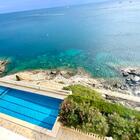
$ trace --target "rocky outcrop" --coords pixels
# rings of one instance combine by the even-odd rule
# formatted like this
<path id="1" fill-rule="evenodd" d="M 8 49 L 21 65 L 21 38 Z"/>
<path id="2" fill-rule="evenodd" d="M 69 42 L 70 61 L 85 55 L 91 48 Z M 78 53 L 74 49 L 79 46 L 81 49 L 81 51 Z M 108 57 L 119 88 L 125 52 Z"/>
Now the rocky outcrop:
<path id="1" fill-rule="evenodd" d="M 135 69 L 131 68 L 126 68 L 128 69 L 122 69 L 121 72 L 122 73 L 124 80 L 125 78 L 126 84 L 128 84 L 130 86 L 140 85 L 140 69 L 136 68 L 138 69 L 134 68 Z"/>
<path id="2" fill-rule="evenodd" d="M 125 85 L 131 89 L 133 95 L 140 96 L 140 68 L 123 68 L 125 69 L 121 69 L 121 72 L 123 77 L 125 81 Z"/>
<path id="3" fill-rule="evenodd" d="M 7 60 L 0 60 L 0 75 L 4 73 L 6 69 L 6 67 L 9 61 Z"/>
<path id="4" fill-rule="evenodd" d="M 119 71 L 122 76 L 121 76 L 117 78 L 113 78 L 115 77 L 108 79 L 105 80 L 101 83 L 103 88 L 108 90 L 115 91 L 122 93 L 136 96 L 140 96 L 140 67 L 133 67 L 135 68 L 131 67 L 126 67 L 128 68 L 120 68 Z"/>
<path id="5" fill-rule="evenodd" d="M 35 70 L 20 72 L 12 75 L 8 75 L 3 78 L 5 78 L 17 81 L 26 81 L 40 83 L 51 82 L 61 84 L 62 86 L 66 86 L 74 84 L 80 84 L 93 87 L 99 87 L 101 86 L 101 82 L 98 80 L 90 76 L 90 74 L 86 73 L 84 70 L 80 69 L 76 70 L 68 69 L 57 69 L 53 70 Z"/>

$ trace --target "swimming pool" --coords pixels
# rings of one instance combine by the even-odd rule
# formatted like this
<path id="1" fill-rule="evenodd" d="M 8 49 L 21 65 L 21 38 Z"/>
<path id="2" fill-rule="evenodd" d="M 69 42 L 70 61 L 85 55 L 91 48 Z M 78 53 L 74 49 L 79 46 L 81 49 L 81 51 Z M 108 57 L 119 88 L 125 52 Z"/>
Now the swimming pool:
<path id="1" fill-rule="evenodd" d="M 18 90 L 0 86 L 0 112 L 22 120 L 38 126 L 52 130 L 53 126 L 56 121 L 59 111 L 60 105 L 62 101 L 61 99 L 58 99 L 50 97 L 37 94 L 29 92 Z"/>

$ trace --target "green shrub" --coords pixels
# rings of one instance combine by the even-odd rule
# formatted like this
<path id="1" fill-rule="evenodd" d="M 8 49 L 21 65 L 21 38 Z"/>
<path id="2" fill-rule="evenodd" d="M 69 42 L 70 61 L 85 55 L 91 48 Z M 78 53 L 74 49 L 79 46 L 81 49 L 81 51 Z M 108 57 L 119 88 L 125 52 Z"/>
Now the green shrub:
<path id="1" fill-rule="evenodd" d="M 105 116 L 104 116 L 97 110 L 91 108 L 86 112 L 85 112 L 87 116 L 87 121 L 83 121 L 82 126 L 82 130 L 86 132 L 90 132 L 95 133 L 106 136 L 108 133 L 109 128 L 108 125 L 107 121 Z"/>
<path id="2" fill-rule="evenodd" d="M 129 134 L 130 128 L 129 121 L 119 116 L 119 115 L 115 113 L 111 115 L 110 114 L 108 118 L 109 122 L 109 126 L 110 128 L 109 135 L 111 135 L 114 139 L 119 140 L 130 140 L 130 132 Z"/>
<path id="3" fill-rule="evenodd" d="M 110 127 L 109 134 L 110 135 L 115 139 L 118 140 L 140 140 L 140 121 L 132 119 L 130 120 L 125 119 L 121 117 L 118 114 L 114 113 L 116 114 L 109 115 L 108 119 L 109 123 L 109 129 Z"/>
<path id="4" fill-rule="evenodd" d="M 99 111 L 94 109 L 95 108 L 90 107 L 85 104 L 82 105 L 82 106 L 76 103 L 71 100 L 72 101 L 66 100 L 62 103 L 60 115 L 60 120 L 64 125 L 72 127 L 78 128 L 85 132 L 91 132 L 96 133 L 102 135 L 106 135 L 108 132 L 108 126 L 107 122 L 106 117 L 103 116 Z"/>
<path id="5" fill-rule="evenodd" d="M 140 140 L 140 121 L 136 120 L 132 120 L 130 123 L 130 128 L 131 140 Z"/>
<path id="6" fill-rule="evenodd" d="M 120 105 L 108 102 L 108 101 L 101 99 L 93 99 L 85 97 L 82 97 L 78 95 L 70 95 L 68 98 L 68 99 L 74 101 L 72 102 L 76 102 L 82 105 L 83 104 L 88 104 L 86 105 L 91 106 L 95 108 L 98 108 L 101 113 L 107 116 L 109 114 L 111 114 L 115 112 L 116 113 L 123 117 L 128 119 L 135 118 L 139 120 L 140 120 L 140 113 L 134 110 L 129 109 L 125 107 L 122 105 Z"/>
<path id="7" fill-rule="evenodd" d="M 80 85 L 71 85 L 73 86 L 65 87 L 64 88 L 65 90 L 69 90 L 72 91 L 73 95 L 78 95 L 76 96 L 80 95 L 78 96 L 83 97 L 91 99 L 97 99 L 95 100 L 100 99 L 101 101 L 102 98 L 100 94 L 96 91 L 84 86 Z"/>
<path id="8" fill-rule="evenodd" d="M 122 105 L 115 104 L 107 101 L 108 100 L 103 99 L 99 93 L 89 88 L 79 85 L 75 86 L 70 86 L 64 89 L 70 90 L 74 93 L 73 94 L 67 97 L 63 103 L 62 103 L 60 115 L 60 120 L 64 125 L 77 128 L 85 132 L 90 132 L 105 136 L 112 136 L 114 139 L 119 140 L 140 140 L 140 112 L 127 108 Z"/>

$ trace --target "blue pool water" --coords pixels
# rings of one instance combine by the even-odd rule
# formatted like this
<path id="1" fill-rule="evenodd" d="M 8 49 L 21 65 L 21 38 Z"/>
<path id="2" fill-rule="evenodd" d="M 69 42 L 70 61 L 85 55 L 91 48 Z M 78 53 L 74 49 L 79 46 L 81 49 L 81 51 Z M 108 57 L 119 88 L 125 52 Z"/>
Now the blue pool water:
<path id="1" fill-rule="evenodd" d="M 12 89 L 4 87 L 0 87 L 0 112 L 11 116 L 28 122 L 47 129 L 52 130 L 53 127 L 59 112 L 59 108 L 62 101 L 62 100 L 36 94 L 28 92 Z"/>

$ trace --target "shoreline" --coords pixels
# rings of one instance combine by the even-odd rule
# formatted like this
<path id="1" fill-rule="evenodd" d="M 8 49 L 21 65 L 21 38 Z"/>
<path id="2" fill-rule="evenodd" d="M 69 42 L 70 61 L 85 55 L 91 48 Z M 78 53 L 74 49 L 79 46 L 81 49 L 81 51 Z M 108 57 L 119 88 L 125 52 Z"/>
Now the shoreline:
<path id="1" fill-rule="evenodd" d="M 130 95 L 135 97 L 137 97 L 130 92 L 132 90 L 120 89 L 122 88 L 118 86 L 120 85 L 113 79 L 114 80 L 114 84 L 112 81 L 109 81 L 112 84 L 108 84 L 108 80 L 107 82 L 105 79 L 93 78 L 90 74 L 86 72 L 82 69 L 78 69 L 77 71 L 74 71 L 70 69 L 58 69 L 56 70 L 35 70 L 25 71 L 2 77 L 3 80 L 8 80 L 20 82 L 23 82 L 40 86 L 49 87 L 53 89 L 62 89 L 65 87 L 72 85 L 76 85 L 81 84 L 79 85 L 87 86 L 98 91 L 101 91 L 101 93 L 104 97 L 106 99 L 112 102 L 122 104 L 127 107 L 134 109 L 140 110 L 140 103 L 127 100 L 119 98 L 121 94 L 125 96 Z M 112 95 L 115 93 L 119 93 L 119 96 L 110 96 L 112 93 Z M 107 91 L 109 94 L 110 95 L 106 95 Z"/>
<path id="2" fill-rule="evenodd" d="M 106 99 L 111 101 L 112 102 L 116 102 L 124 105 L 131 108 L 138 108 L 140 111 L 140 104 L 131 102 L 130 101 L 126 101 L 123 99 L 118 98 L 115 96 L 106 96 L 103 92 L 116 93 L 118 93 L 124 95 L 130 95 L 136 97 L 140 97 L 140 68 L 138 67 L 131 67 L 117 68 L 118 72 L 120 73 L 121 77 L 109 78 L 99 78 L 93 77 L 93 75 L 89 73 L 82 68 L 75 69 L 69 68 L 61 68 L 44 70 L 44 69 L 22 71 L 8 75 L 4 75 L 6 71 L 7 66 L 9 62 L 8 59 L 3 59 L 5 60 L 0 60 L 0 74 L 2 79 L 5 80 L 11 80 L 21 82 L 19 81 L 25 82 L 31 84 L 42 86 L 48 86 L 55 89 L 62 89 L 65 87 L 72 85 L 76 85 L 81 84 L 79 85 L 87 86 L 93 89 L 98 89 L 96 90 L 102 91 L 103 95 Z"/>
<path id="3" fill-rule="evenodd" d="M 68 86 L 72 84 L 81 84 L 87 86 L 101 88 L 113 91 L 117 91 L 122 93 L 124 94 L 128 94 L 136 96 L 140 96 L 140 68 L 138 67 L 126 67 L 122 68 L 122 67 L 116 69 L 120 75 L 120 77 L 104 78 L 105 77 L 100 78 L 98 77 L 94 77 L 91 73 L 86 71 L 82 68 L 73 69 L 71 68 L 66 68 L 48 69 L 44 69 L 28 70 L 16 72 L 17 73 L 6 74 L 7 68 L 8 65 L 10 61 L 7 59 L 3 59 L 5 60 L 0 60 L 0 76 L 3 77 L 8 77 L 15 80 L 20 81 L 20 80 L 34 82 L 42 83 L 46 81 L 52 82 L 64 85 L 64 86 Z"/>
<path id="4" fill-rule="evenodd" d="M 88 73 L 83 70 L 83 69 L 80 68 L 76 70 L 70 69 L 61 69 L 43 70 L 44 69 L 36 70 L 29 70 L 16 73 L 9 75 L 4 76 L 1 78 L 6 79 L 17 81 L 24 81 L 32 83 L 41 84 L 45 83 L 46 82 L 54 82 L 54 83 L 62 85 L 64 88 L 64 86 L 68 86 L 74 84 L 81 84 L 93 86 L 93 87 L 101 85 L 100 84 L 102 80 L 103 82 L 103 79 L 94 78 Z"/>

